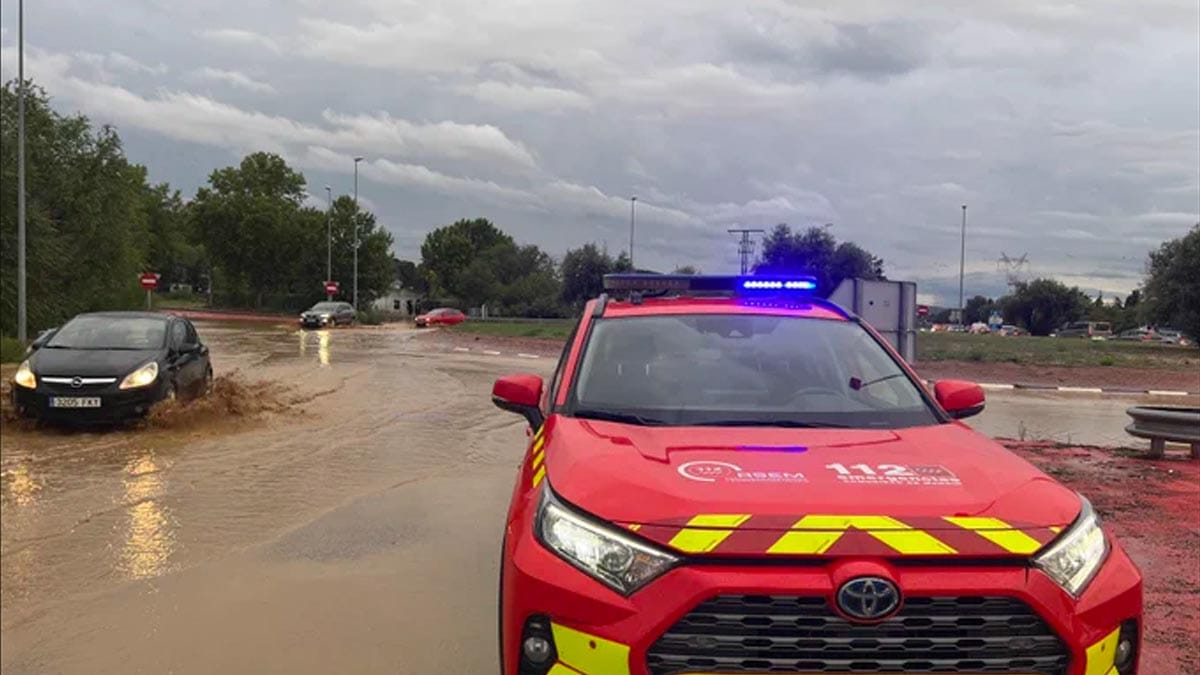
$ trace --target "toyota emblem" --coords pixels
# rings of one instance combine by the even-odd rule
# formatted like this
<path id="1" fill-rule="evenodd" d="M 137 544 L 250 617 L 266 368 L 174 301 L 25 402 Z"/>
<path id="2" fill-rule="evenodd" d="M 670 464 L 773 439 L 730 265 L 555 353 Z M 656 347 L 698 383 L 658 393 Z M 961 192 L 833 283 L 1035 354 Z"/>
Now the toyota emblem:
<path id="1" fill-rule="evenodd" d="M 837 593 L 836 600 L 839 608 L 847 617 L 867 621 L 875 621 L 884 619 L 896 612 L 900 605 L 901 597 L 898 588 L 889 580 L 878 577 L 860 577 L 851 580 L 842 585 Z"/>
<path id="2" fill-rule="evenodd" d="M 82 386 L 83 382 L 80 377 L 76 376 L 71 381 L 71 386 L 74 388 L 79 388 Z"/>

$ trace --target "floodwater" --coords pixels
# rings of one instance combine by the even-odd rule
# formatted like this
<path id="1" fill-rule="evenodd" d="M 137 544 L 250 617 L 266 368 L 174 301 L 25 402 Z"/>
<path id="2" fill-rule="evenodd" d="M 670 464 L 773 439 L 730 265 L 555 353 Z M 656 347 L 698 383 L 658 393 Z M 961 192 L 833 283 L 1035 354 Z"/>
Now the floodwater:
<path id="1" fill-rule="evenodd" d="M 184 409 L 143 429 L 77 432 L 36 429 L 8 422 L 0 439 L 0 669 L 5 673 L 400 673 L 475 674 L 495 671 L 497 559 L 504 513 L 524 441 L 523 421 L 490 405 L 490 382 L 505 372 L 549 373 L 553 362 L 451 353 L 403 328 L 300 332 L 277 327 L 201 324 L 220 382 L 231 400 Z M 1053 438 L 1131 444 L 1122 433 L 1128 399 L 990 392 L 989 410 L 971 422 L 989 434 Z"/>

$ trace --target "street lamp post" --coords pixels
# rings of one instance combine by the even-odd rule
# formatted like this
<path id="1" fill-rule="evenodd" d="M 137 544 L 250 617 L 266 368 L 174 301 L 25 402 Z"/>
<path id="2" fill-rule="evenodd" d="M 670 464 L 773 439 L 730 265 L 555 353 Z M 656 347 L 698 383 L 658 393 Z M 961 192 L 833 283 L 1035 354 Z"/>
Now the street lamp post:
<path id="1" fill-rule="evenodd" d="M 331 229 L 333 209 L 332 195 L 331 186 L 326 185 L 328 207 L 327 210 L 327 267 L 326 282 L 332 281 L 331 263 L 332 251 L 332 242 Z M 332 301 L 332 294 L 327 291 L 327 300 Z"/>
<path id="2" fill-rule="evenodd" d="M 360 156 L 354 158 L 354 212 L 352 221 L 354 233 L 353 245 L 354 249 L 353 274 L 353 305 L 355 310 L 358 311 L 358 254 L 359 244 L 358 217 L 358 165 L 364 158 Z"/>
<path id="3" fill-rule="evenodd" d="M 965 252 L 965 233 L 967 217 L 967 205 L 963 203 L 962 208 L 961 242 L 960 259 L 960 268 L 959 301 L 958 305 L 959 313 L 959 323 L 963 325 L 965 321 L 964 292 Z"/>
<path id="4" fill-rule="evenodd" d="M 27 341 L 26 233 L 25 138 L 25 84 L 24 75 L 23 0 L 19 0 L 18 5 L 18 154 L 17 162 L 18 166 L 18 245 L 17 332 L 17 339 L 23 346 Z"/>
<path id="5" fill-rule="evenodd" d="M 636 209 L 637 197 L 633 196 L 631 199 L 630 234 L 629 259 L 631 271 L 635 269 L 633 263 L 634 257 L 634 240 L 636 216 Z"/>

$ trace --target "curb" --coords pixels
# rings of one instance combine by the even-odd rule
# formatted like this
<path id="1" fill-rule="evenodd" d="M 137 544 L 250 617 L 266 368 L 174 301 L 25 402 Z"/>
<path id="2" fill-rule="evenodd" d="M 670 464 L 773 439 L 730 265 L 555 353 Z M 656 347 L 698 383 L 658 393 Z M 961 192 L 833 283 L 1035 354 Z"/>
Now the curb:
<path id="1" fill-rule="evenodd" d="M 1173 397 L 1200 396 L 1200 392 L 1192 392 L 1180 390 L 1169 390 L 1143 389 L 1127 387 L 1085 387 L 1052 385 L 1035 383 L 979 383 L 980 387 L 986 390 L 1005 390 L 1054 391 L 1062 393 L 1093 394 L 1130 394 Z M 520 352 L 506 354 L 499 351 L 488 349 L 475 350 L 465 347 L 453 347 L 452 351 L 460 353 L 469 353 L 474 352 L 492 356 L 506 356 L 527 359 L 541 359 L 540 355 Z M 925 380 L 926 386 L 932 386 L 935 381 Z"/>

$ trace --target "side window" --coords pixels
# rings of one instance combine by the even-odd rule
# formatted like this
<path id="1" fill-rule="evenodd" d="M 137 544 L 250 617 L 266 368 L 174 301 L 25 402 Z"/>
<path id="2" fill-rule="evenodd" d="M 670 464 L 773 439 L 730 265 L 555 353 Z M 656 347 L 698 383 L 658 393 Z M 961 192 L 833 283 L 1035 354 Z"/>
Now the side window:
<path id="1" fill-rule="evenodd" d="M 186 336 L 187 332 L 185 327 L 182 322 L 178 321 L 172 322 L 171 331 L 171 346 L 177 348 L 186 343 Z"/>
<path id="2" fill-rule="evenodd" d="M 193 324 L 189 321 L 184 322 L 186 329 L 186 342 L 190 344 L 199 344 L 200 342 L 197 332 L 195 329 Z"/>
<path id="3" fill-rule="evenodd" d="M 551 381 L 547 409 L 552 410 L 557 397 L 557 393 L 563 377 L 566 365 L 572 345 L 576 337 L 579 327 L 583 320 L 582 316 L 575 324 L 570 333 L 567 339 Z"/>

